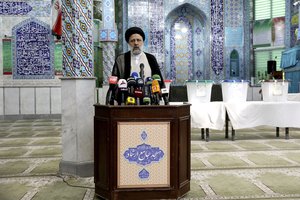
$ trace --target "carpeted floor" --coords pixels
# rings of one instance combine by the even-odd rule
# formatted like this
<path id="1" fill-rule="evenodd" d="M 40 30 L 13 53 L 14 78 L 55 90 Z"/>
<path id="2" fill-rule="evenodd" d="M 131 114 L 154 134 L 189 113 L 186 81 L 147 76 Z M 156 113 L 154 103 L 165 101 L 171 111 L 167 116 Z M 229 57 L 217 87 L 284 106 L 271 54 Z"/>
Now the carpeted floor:
<path id="1" fill-rule="evenodd" d="M 192 169 L 191 191 L 181 199 L 185 200 L 208 199 L 254 199 L 258 200 L 277 199 L 300 199 L 300 129 L 290 129 L 290 139 L 286 140 L 282 128 L 280 137 L 276 138 L 274 128 L 266 127 L 261 128 L 236 130 L 236 140 L 224 139 L 224 131 L 215 131 L 211 130 L 209 143 L 202 140 L 200 130 L 192 129 Z M 98 199 L 94 194 L 94 186 L 93 177 L 85 178 L 58 175 L 58 167 L 61 157 L 61 121 L 57 119 L 41 119 L 37 120 L 0 120 L 0 200 L 89 200 Z"/>

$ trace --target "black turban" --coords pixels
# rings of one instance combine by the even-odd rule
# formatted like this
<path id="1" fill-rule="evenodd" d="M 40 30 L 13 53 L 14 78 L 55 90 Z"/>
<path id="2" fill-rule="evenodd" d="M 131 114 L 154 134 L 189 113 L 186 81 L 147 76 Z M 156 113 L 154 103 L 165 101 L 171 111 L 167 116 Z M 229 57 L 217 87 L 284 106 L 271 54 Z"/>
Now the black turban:
<path id="1" fill-rule="evenodd" d="M 127 29 L 125 33 L 125 39 L 127 42 L 128 44 L 130 36 L 134 34 L 138 34 L 142 36 L 144 42 L 145 38 L 145 35 L 142 29 L 138 27 L 132 27 L 128 29 Z"/>

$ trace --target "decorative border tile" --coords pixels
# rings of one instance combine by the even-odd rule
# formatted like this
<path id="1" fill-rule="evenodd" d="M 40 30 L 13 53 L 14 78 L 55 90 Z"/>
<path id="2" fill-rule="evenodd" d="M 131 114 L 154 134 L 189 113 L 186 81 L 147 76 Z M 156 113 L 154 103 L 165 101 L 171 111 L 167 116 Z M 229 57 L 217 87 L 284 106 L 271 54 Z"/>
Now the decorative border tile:
<path id="1" fill-rule="evenodd" d="M 223 19 L 224 11 L 223 0 L 212 0 L 211 3 L 211 38 L 212 36 L 211 43 L 211 65 L 212 69 L 216 75 L 214 79 L 218 80 L 223 77 L 221 77 L 224 65 L 224 35 L 224 30 Z"/>
<path id="2" fill-rule="evenodd" d="M 63 46 L 63 75 L 69 77 L 90 77 L 94 75 L 93 58 L 93 51 L 92 28 L 92 0 L 87 0 L 74 3 L 70 1 L 63 1 L 62 11 L 64 12 L 63 19 L 63 36 L 62 40 Z"/>
<path id="3" fill-rule="evenodd" d="M 30 0 L 28 1 L 1 1 L 0 4 L 0 15 L 7 16 L 12 16 L 17 17 L 15 16 L 38 17 L 47 17 L 51 15 L 51 0 L 44 0 L 38 1 L 34 0 Z"/>

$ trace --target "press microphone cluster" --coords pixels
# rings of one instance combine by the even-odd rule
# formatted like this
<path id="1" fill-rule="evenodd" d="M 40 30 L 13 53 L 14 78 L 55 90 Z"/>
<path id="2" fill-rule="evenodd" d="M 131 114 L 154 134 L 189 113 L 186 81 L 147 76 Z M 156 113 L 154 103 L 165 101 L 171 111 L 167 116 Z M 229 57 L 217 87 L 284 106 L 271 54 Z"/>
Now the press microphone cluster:
<path id="1" fill-rule="evenodd" d="M 119 79 L 115 76 L 109 77 L 109 84 L 110 86 L 107 93 L 106 100 L 106 105 L 165 105 L 169 105 L 169 101 L 168 98 L 169 92 L 167 88 L 165 88 L 161 81 L 161 77 L 156 74 L 151 77 L 144 78 L 144 73 L 143 71 L 144 67 L 141 63 L 141 67 L 140 78 L 136 72 L 133 72 L 127 80 L 123 79 Z"/>

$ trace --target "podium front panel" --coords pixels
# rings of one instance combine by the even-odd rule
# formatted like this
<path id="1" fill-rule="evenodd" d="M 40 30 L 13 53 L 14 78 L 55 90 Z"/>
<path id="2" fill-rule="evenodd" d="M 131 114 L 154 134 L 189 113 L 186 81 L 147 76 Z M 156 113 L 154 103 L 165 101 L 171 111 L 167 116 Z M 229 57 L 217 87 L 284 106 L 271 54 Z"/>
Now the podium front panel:
<path id="1" fill-rule="evenodd" d="M 118 151 L 118 178 L 117 176 L 118 184 L 118 188 L 134 188 L 157 187 L 170 187 L 170 122 L 118 122 L 118 146 L 117 144 Z"/>
<path id="2" fill-rule="evenodd" d="M 166 106 L 110 106 L 95 104 L 94 131 L 94 172 L 95 194 L 105 199 L 110 199 L 119 200 L 124 199 L 128 200 L 145 199 L 176 199 L 187 193 L 190 189 L 190 150 L 191 146 L 190 135 L 191 128 L 190 121 L 190 104 Z"/>

